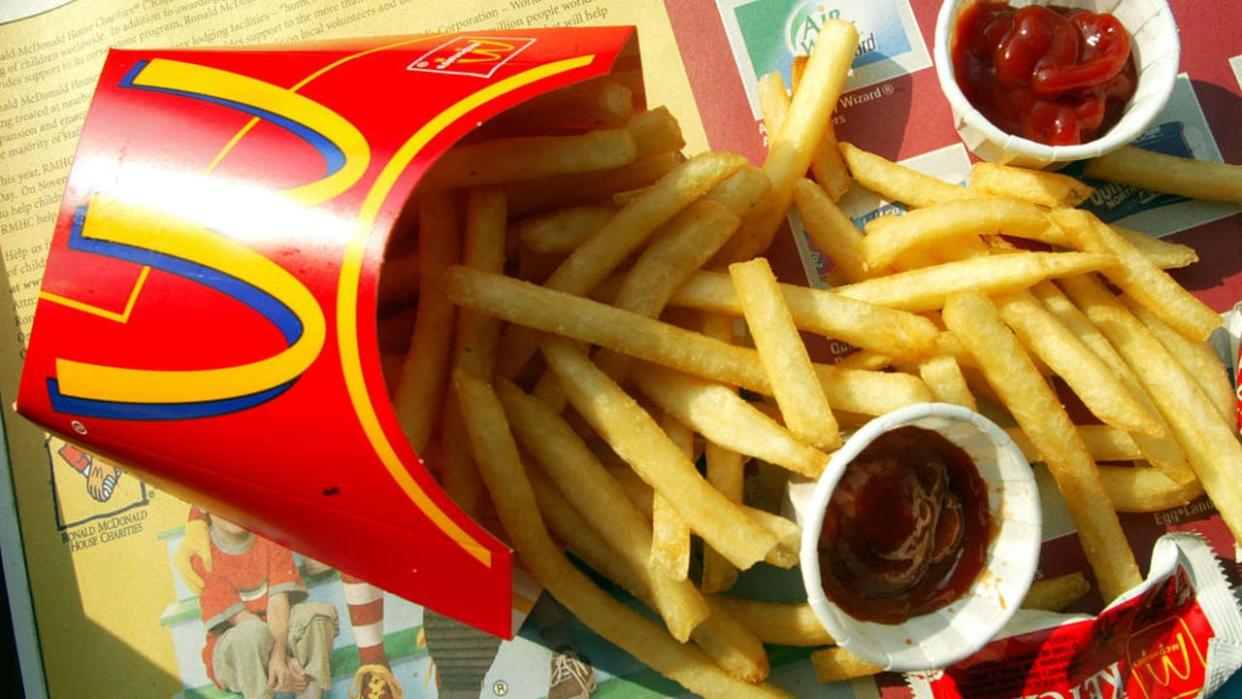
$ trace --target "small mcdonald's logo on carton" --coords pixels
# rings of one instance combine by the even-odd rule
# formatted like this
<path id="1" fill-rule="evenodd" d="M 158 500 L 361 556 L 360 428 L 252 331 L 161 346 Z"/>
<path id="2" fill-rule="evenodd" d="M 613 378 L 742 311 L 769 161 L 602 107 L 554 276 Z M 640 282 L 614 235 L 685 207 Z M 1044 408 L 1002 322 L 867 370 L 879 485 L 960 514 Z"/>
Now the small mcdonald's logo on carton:
<path id="1" fill-rule="evenodd" d="M 470 76 L 489 78 L 502 66 L 535 42 L 535 38 L 458 36 L 451 39 L 415 59 L 406 67 L 410 71 Z"/>
<path id="2" fill-rule="evenodd" d="M 1206 671 L 1206 657 L 1196 641 L 1196 636 L 1183 618 L 1161 622 L 1136 632 L 1132 638 L 1127 649 L 1133 678 L 1144 699 L 1154 699 L 1158 697 L 1181 699 L 1195 696 L 1201 692 Z"/>

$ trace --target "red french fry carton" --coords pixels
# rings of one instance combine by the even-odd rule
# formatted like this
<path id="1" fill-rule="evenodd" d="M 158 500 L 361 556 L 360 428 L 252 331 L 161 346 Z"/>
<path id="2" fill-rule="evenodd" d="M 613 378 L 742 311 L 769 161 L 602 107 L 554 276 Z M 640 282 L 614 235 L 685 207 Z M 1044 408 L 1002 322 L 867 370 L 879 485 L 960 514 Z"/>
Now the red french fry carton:
<path id="1" fill-rule="evenodd" d="M 501 636 L 511 637 L 511 550 L 451 503 L 403 436 L 385 389 L 377 343 L 377 282 L 386 241 L 414 186 L 438 156 L 486 119 L 535 96 L 639 62 L 633 27 L 459 33 L 239 49 L 115 50 L 108 55 L 83 131 L 53 236 L 18 397 L 18 411 L 51 431 L 126 464 L 157 486 L 241 523 L 265 536 L 402 596 Z"/>

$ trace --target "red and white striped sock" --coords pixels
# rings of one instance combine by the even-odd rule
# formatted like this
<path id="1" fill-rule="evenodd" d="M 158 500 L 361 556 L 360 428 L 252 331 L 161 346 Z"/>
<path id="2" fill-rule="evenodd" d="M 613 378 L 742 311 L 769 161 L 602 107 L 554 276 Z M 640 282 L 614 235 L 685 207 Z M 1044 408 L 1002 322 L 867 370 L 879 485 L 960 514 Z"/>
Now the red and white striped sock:
<path id="1" fill-rule="evenodd" d="M 376 664 L 388 667 L 388 660 L 383 645 L 384 636 L 383 623 L 383 595 L 382 591 L 368 583 L 343 573 L 341 577 L 354 638 L 358 648 L 361 665 Z"/>

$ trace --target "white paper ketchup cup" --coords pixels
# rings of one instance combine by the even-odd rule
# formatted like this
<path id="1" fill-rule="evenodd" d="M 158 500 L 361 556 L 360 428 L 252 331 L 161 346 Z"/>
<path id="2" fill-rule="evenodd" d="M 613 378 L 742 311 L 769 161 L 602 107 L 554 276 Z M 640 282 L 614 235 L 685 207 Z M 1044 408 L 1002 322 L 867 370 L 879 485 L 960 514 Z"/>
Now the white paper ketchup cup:
<path id="1" fill-rule="evenodd" d="M 992 639 L 1020 605 L 1034 577 L 1041 543 L 1041 515 L 1039 495 L 1029 464 L 1005 431 L 983 416 L 965 408 L 943 403 L 923 403 L 908 406 L 873 419 L 858 431 L 831 458 L 819 480 L 790 484 L 789 497 L 802 530 L 801 569 L 808 600 L 816 615 L 839 645 L 864 660 L 892 671 L 912 671 L 946 667 L 974 653 Z M 987 489 L 987 507 L 993 523 L 982 570 L 961 596 L 939 609 L 895 625 L 859 620 L 846 613 L 827 596 L 822 583 L 819 552 L 821 530 L 832 494 L 847 467 L 864 449 L 883 434 L 904 426 L 915 426 L 939 433 L 970 456 Z"/>
<path id="2" fill-rule="evenodd" d="M 1171 11 L 1164 0 L 1011 0 L 1011 6 L 1020 7 L 1035 4 L 1053 4 L 1113 14 L 1130 34 L 1137 75 L 1136 90 L 1119 122 L 1096 139 L 1074 146 L 1051 146 L 1007 133 L 993 124 L 970 104 L 955 79 L 951 53 L 954 29 L 960 12 L 980 0 L 944 0 L 935 25 L 933 57 L 939 84 L 953 111 L 955 127 L 967 148 L 984 160 L 1030 167 L 1044 167 L 1056 162 L 1065 162 L 1097 157 L 1129 143 L 1143 133 L 1166 104 L 1172 93 L 1180 62 L 1180 44 L 1178 30 Z"/>

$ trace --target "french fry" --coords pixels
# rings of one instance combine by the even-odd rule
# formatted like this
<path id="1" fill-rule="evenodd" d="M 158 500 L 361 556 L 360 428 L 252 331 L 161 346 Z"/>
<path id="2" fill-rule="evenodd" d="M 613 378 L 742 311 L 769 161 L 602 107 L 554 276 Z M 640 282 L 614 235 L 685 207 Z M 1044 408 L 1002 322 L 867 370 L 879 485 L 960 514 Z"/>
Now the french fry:
<path id="1" fill-rule="evenodd" d="M 1123 301 L 1131 311 L 1151 332 L 1196 382 L 1224 420 L 1229 423 L 1236 419 L 1238 399 L 1230 384 L 1226 367 L 1207 343 L 1190 341 L 1158 318 L 1147 308 L 1128 297 L 1123 297 Z"/>
<path id="2" fill-rule="evenodd" d="M 545 283 L 549 288 L 574 294 L 585 294 L 602 281 L 635 250 L 647 240 L 655 230 L 722 180 L 743 166 L 745 162 L 741 156 L 719 152 L 710 152 L 695 157 L 673 170 L 620 210 L 569 256 Z M 503 376 L 512 378 L 524 367 L 534 353 L 536 342 L 534 333 L 524 328 L 510 327 L 505 332 L 504 341 L 507 351 L 501 359 L 498 372 Z"/>
<path id="3" fill-rule="evenodd" d="M 754 522 L 775 536 L 777 540 L 777 546 L 772 549 L 764 559 L 766 563 L 779 567 L 788 569 L 798 565 L 801 534 L 801 528 L 793 521 L 780 515 L 759 508 L 747 506 L 743 508 L 748 517 Z"/>
<path id="4" fill-rule="evenodd" d="M 919 378 L 903 374 L 870 370 L 852 369 L 838 365 L 814 364 L 814 371 L 833 409 L 868 415 L 880 415 L 910 404 L 931 401 L 931 393 Z"/>
<path id="5" fill-rule="evenodd" d="M 851 353 L 837 361 L 833 366 L 843 369 L 878 371 L 894 365 L 894 358 L 888 355 L 882 354 L 873 350 L 862 349 Z"/>
<path id="6" fill-rule="evenodd" d="M 852 182 L 849 172 L 844 162 L 831 119 L 811 162 L 811 170 L 817 183 L 821 186 L 831 200 L 836 203 L 850 189 Z"/>
<path id="7" fill-rule="evenodd" d="M 1158 437 L 1164 434 L 1162 425 L 1130 392 L 1115 373 L 1032 295 L 1025 291 L 999 297 L 995 301 L 1002 319 L 1014 332 L 1025 347 L 1041 359 L 1069 385 L 1092 413 L 1104 423 L 1125 431 Z"/>
<path id="8" fill-rule="evenodd" d="M 1002 243 L 1003 245 L 994 245 L 987 242 L 980 236 L 971 234 L 961 237 L 952 245 L 931 246 L 927 250 L 936 264 L 941 264 L 986 256 L 992 254 L 999 254 L 1002 247 L 1012 245 L 993 235 L 986 236 L 989 241 Z M 907 254 L 917 251 L 911 250 Z M 905 259 L 904 255 L 898 259 Z"/>
<path id="9" fill-rule="evenodd" d="M 658 492 L 653 497 L 652 532 L 650 564 L 656 574 L 666 576 L 674 580 L 687 580 L 690 561 L 690 528 L 667 499 Z M 666 434 L 690 462 L 694 460 L 693 434 L 685 426 L 666 414 L 662 417 L 661 426 Z"/>
<path id="10" fill-rule="evenodd" d="M 738 216 L 744 215 L 756 206 L 770 190 L 770 183 L 762 170 L 750 165 L 745 165 L 734 173 L 717 184 L 705 196 L 724 206 Z"/>
<path id="11" fill-rule="evenodd" d="M 620 211 L 570 255 L 548 282 L 550 288 L 571 293 L 587 293 L 604 278 L 659 227 L 722 180 L 745 165 L 744 159 L 737 155 L 713 151 L 694 157 L 671 172 Z"/>
<path id="12" fill-rule="evenodd" d="M 938 355 L 918 364 L 919 375 L 930 391 L 935 401 L 961 405 L 971 410 L 977 410 L 977 405 L 974 397 L 966 383 L 960 367 L 952 355 Z"/>
<path id="13" fill-rule="evenodd" d="M 881 216 L 866 223 L 862 251 L 868 268 L 876 269 L 888 266 L 903 252 L 947 239 L 960 239 L 985 234 L 1005 234 L 1063 246 L 1067 243 L 1066 237 L 1041 209 L 1033 204 L 1012 199 L 983 198 L 954 200 L 910 211 L 901 216 Z"/>
<path id="14" fill-rule="evenodd" d="M 794 435 L 820 449 L 835 449 L 841 442 L 839 431 L 822 388 L 815 378 L 809 354 L 802 342 L 774 275 L 765 259 L 757 259 L 749 262 L 732 264 L 729 268 L 734 288 L 768 379 L 787 426 Z"/>
<path id="15" fill-rule="evenodd" d="M 742 504 L 743 499 L 744 470 L 746 459 L 742 454 L 708 440 L 705 445 L 706 477 L 709 483 L 734 503 Z M 701 580 L 701 587 L 704 593 L 722 592 L 732 587 L 736 581 L 738 572 L 736 566 L 709 546 L 704 546 L 703 568 Z"/>
<path id="16" fill-rule="evenodd" d="M 767 190 L 766 177 L 756 168 L 745 166 L 713 188 L 706 197 L 694 203 L 675 217 L 643 252 L 627 274 L 613 303 L 618 308 L 652 318 L 660 316 L 673 292 L 718 250 L 736 230 L 740 221 L 733 211 L 746 209 Z M 630 359 L 605 348 L 596 358 L 597 363 L 614 380 L 623 383 L 629 371 Z"/>
<path id="17" fill-rule="evenodd" d="M 1173 243 L 1139 232 L 1113 225 L 1113 230 L 1123 237 L 1132 245 L 1141 252 L 1154 264 L 1163 269 L 1179 268 L 1188 266 L 1197 262 L 1199 258 L 1197 252 L 1191 247 L 1183 244 Z"/>
<path id="18" fill-rule="evenodd" d="M 741 505 L 740 508 L 753 523 L 769 532 L 777 541 L 776 546 L 770 550 L 764 561 L 777 567 L 790 568 L 798 564 L 801 529 L 796 523 L 779 515 L 754 507 Z M 621 483 L 631 501 L 648 517 L 652 514 L 654 496 L 651 488 L 633 470 L 626 468 L 610 469 L 615 479 Z M 781 469 L 772 467 L 775 471 Z"/>
<path id="19" fill-rule="evenodd" d="M 397 417 L 408 440 L 415 451 L 421 454 L 426 448 L 447 387 L 453 339 L 452 333 L 444 330 L 452 327 L 456 309 L 441 291 L 441 281 L 447 269 L 457 261 L 460 255 L 456 202 L 453 193 L 433 193 L 419 199 L 420 222 L 419 243 L 420 275 L 420 302 L 414 330 L 393 400 Z"/>
<path id="20" fill-rule="evenodd" d="M 795 184 L 793 199 L 807 233 L 815 247 L 829 259 L 847 283 L 861 281 L 875 275 L 877 271 L 868 267 L 863 254 L 863 236 L 848 216 L 838 208 L 820 186 L 806 179 L 801 179 Z"/>
<path id="21" fill-rule="evenodd" d="M 507 221 L 505 196 L 502 190 L 491 188 L 471 189 L 467 194 L 463 262 L 473 268 L 496 273 L 503 272 Z M 450 391 L 445 401 L 441 439 L 448 448 L 443 449 L 440 471 L 441 482 L 452 500 L 473 516 L 478 516 L 484 488 L 470 453 L 465 426 L 455 392 Z M 458 314 L 452 364 L 454 370 L 466 371 L 485 379 L 489 379 L 495 366 L 496 345 L 499 334 L 499 323 L 493 318 L 462 309 Z"/>
<path id="22" fill-rule="evenodd" d="M 791 88 L 796 91 L 800 85 L 806 69 L 809 56 L 802 54 L 796 54 L 791 61 Z"/>
<path id="23" fill-rule="evenodd" d="M 732 675 L 748 682 L 762 682 L 770 673 L 770 664 L 762 640 L 742 622 L 726 610 L 708 601 L 713 610 L 707 621 L 696 629 L 693 640 L 724 669 Z"/>
<path id="24" fill-rule="evenodd" d="M 1077 425 L 1076 430 L 1094 461 L 1131 461 L 1143 459 L 1144 456 L 1131 435 L 1119 429 L 1105 425 Z M 1032 462 L 1043 461 L 1043 456 L 1020 428 L 1008 428 L 1007 432 L 1021 450 L 1026 458 Z"/>
<path id="25" fill-rule="evenodd" d="M 504 185 L 511 215 L 516 216 L 577 204 L 595 204 L 619 192 L 646 187 L 673 170 L 682 161 L 677 153 L 661 153 L 618 168 L 594 172 L 561 175 L 515 182 Z"/>
<path id="26" fill-rule="evenodd" d="M 963 260 L 871 279 L 835 289 L 834 293 L 861 301 L 905 311 L 918 312 L 942 308 L 948 295 L 967 291 L 985 294 L 1003 293 L 1024 288 L 1044 279 L 1101 270 L 1116 263 L 1112 255 L 1075 252 L 1061 253 L 1022 252 Z"/>
<path id="27" fill-rule="evenodd" d="M 1062 287 L 1075 303 L 1109 340 L 1134 371 L 1164 417 L 1200 481 L 1237 540 L 1242 541 L 1242 484 L 1232 471 L 1242 462 L 1242 446 L 1234 430 L 1221 419 L 1214 406 L 1185 371 L 1146 328 L 1104 285 L 1090 276 L 1062 279 Z"/>
<path id="28" fill-rule="evenodd" d="M 943 313 L 944 322 L 979 363 L 989 383 L 1042 454 L 1056 481 L 1078 530 L 1080 541 L 1105 599 L 1109 601 L 1139 583 L 1142 579 L 1115 512 L 1099 505 L 1107 497 L 1096 467 L 1059 401 L 1035 368 L 1017 340 L 1001 322 L 995 307 L 983 296 L 976 294 L 958 294 L 949 298 Z"/>
<path id="29" fill-rule="evenodd" d="M 768 461 L 812 478 L 820 474 L 827 462 L 827 456 L 822 452 L 798 440 L 785 429 L 742 399 L 733 388 L 676 372 L 653 364 L 639 363 L 631 374 L 636 386 L 663 410 L 691 427 L 710 441 L 736 452 Z"/>
<path id="30" fill-rule="evenodd" d="M 1136 466 L 1118 466 L 1100 465 L 1100 473 L 1107 493 L 1117 512 L 1145 513 L 1163 511 L 1186 504 L 1204 494 L 1203 485 L 1197 479 L 1185 484 L 1178 483 L 1155 468 Z"/>
<path id="31" fill-rule="evenodd" d="M 1143 513 L 1159 512 L 1186 505 L 1205 495 L 1203 484 L 1198 479 L 1179 484 L 1157 470 L 1136 464 L 1132 467 L 1105 465 L 1101 472 L 1110 498 L 1118 512 Z"/>
<path id="32" fill-rule="evenodd" d="M 567 423 L 541 402 L 528 396 L 510 382 L 498 379 L 495 388 L 517 440 L 539 465 L 540 469 L 583 516 L 596 523 L 593 528 L 607 540 L 618 556 L 630 566 L 650 593 L 654 609 L 663 616 L 671 634 L 679 640 L 686 640 L 692 630 L 710 614 L 707 606 L 690 583 L 656 575 L 647 567 L 654 541 L 646 519 L 626 496 L 622 487 L 608 472 Z"/>
<path id="33" fill-rule="evenodd" d="M 1152 191 L 1170 193 L 1197 199 L 1242 203 L 1242 166 L 1195 160 L 1157 153 L 1130 146 L 1125 146 L 1088 162 L 1082 176 L 1131 185 Z"/>
<path id="34" fill-rule="evenodd" d="M 702 266 L 738 227 L 740 220 L 730 209 L 709 197 L 692 204 L 669 223 L 664 230 L 645 250 L 628 273 L 614 302 L 616 307 L 648 317 L 657 317 L 681 283 Z"/>
<path id="35" fill-rule="evenodd" d="M 764 643 L 789 646 L 810 647 L 833 645 L 835 641 L 819 621 L 808 603 L 781 603 L 765 602 L 717 594 L 708 598 L 713 608 L 724 608 L 759 636 Z"/>
<path id="36" fill-rule="evenodd" d="M 1190 339 L 1204 342 L 1222 323 L 1220 315 L 1193 296 L 1117 233 L 1089 213 L 1076 210 L 1058 210 L 1051 215 L 1083 250 L 1115 255 L 1120 264 L 1101 270 L 1110 281 L 1148 308 L 1151 312 Z"/>
<path id="37" fill-rule="evenodd" d="M 852 299 L 832 291 L 783 284 L 779 286 L 797 328 L 840 340 L 857 347 L 873 349 L 903 359 L 915 360 L 934 352 L 938 331 L 933 323 L 916 315 Z M 728 275 L 712 272 L 697 272 L 680 286 L 669 301 L 671 305 L 695 309 L 722 315 L 741 316 L 742 310 Z"/>
<path id="38" fill-rule="evenodd" d="M 840 142 L 840 150 L 851 175 L 862 186 L 880 195 L 887 200 L 901 202 L 915 208 L 924 207 L 956 199 L 977 198 L 979 194 L 963 187 L 951 184 L 888 160 L 878 155 L 866 151 L 846 142 Z"/>
<path id="39" fill-rule="evenodd" d="M 613 76 L 605 76 L 564 87 L 520 104 L 496 118 L 503 126 L 543 130 L 560 129 L 595 129 L 623 126 L 634 113 L 633 91 Z"/>
<path id="40" fill-rule="evenodd" d="M 590 567 L 618 584 L 649 606 L 654 606 L 651 592 L 640 573 L 616 555 L 616 551 L 588 521 L 566 501 L 561 493 L 536 470 L 528 470 L 528 475 L 541 512 L 553 533 L 567 543 L 572 553 Z M 734 677 L 753 683 L 764 681 L 770 670 L 767 655 L 758 636 L 727 611 L 710 601 L 711 615 L 695 628 L 690 639 L 713 659 L 718 666 Z"/>
<path id="41" fill-rule="evenodd" d="M 766 556 L 777 544 L 776 537 L 755 523 L 737 506 L 711 487 L 645 411 L 591 363 L 587 357 L 565 340 L 549 338 L 541 344 L 544 357 L 559 379 L 563 389 L 574 407 L 631 467 L 658 492 L 667 497 L 692 530 L 741 569 L 746 569 Z"/>
<path id="42" fill-rule="evenodd" d="M 1038 580 L 1032 583 L 1022 604 L 1022 609 L 1030 609 L 1052 611 L 1061 611 L 1073 605 L 1088 593 L 1091 585 L 1079 571 L 1069 574 Z"/>
<path id="43" fill-rule="evenodd" d="M 696 376 L 770 395 L 771 388 L 755 350 L 729 345 L 712 338 L 587 299 L 540 287 L 519 280 L 457 266 L 446 273 L 443 288 L 453 302 L 525 326 L 600 346 Z M 815 372 L 831 404 L 849 411 L 876 414 L 931 397 L 920 380 L 906 375 L 843 369 L 825 365 L 815 365 Z"/>
<path id="44" fill-rule="evenodd" d="M 656 154 L 679 151 L 686 145 L 678 123 L 665 106 L 661 106 L 635 115 L 625 127 L 635 144 L 638 159 L 650 157 Z"/>
<path id="45" fill-rule="evenodd" d="M 716 184 L 705 196 L 740 216 L 756 206 L 770 188 L 767 178 L 760 169 L 750 165 L 746 165 Z M 636 190 L 614 196 L 614 203 L 626 204 L 643 194 L 644 190 Z"/>
<path id="46" fill-rule="evenodd" d="M 849 189 L 851 182 L 848 171 L 842 159 L 835 133 L 831 123 L 829 123 L 813 156 L 810 166 L 816 181 L 830 201 L 836 202 Z M 788 97 L 785 93 L 785 86 L 780 74 L 775 72 L 761 77 L 758 91 L 761 107 L 761 112 L 765 114 L 765 124 L 769 134 L 776 134 L 788 108 Z M 799 55 L 794 57 L 791 79 L 793 92 L 798 92 L 807 62 L 807 56 Z M 774 104 L 773 112 L 774 118 L 766 116 L 769 110 L 765 105 L 765 89 L 773 91 L 769 98 Z M 764 86 L 765 79 L 776 84 Z M 780 95 L 776 94 L 776 85 L 779 85 Z"/>
<path id="47" fill-rule="evenodd" d="M 1046 171 L 1021 168 L 979 161 L 972 166 L 969 188 L 985 194 L 1025 201 L 1051 208 L 1076 207 L 1091 196 L 1094 188 L 1069 176 Z"/>
<path id="48" fill-rule="evenodd" d="M 742 504 L 744 495 L 744 468 L 746 459 L 742 454 L 707 439 L 704 448 L 706 466 L 705 475 L 708 482 L 732 502 Z M 700 586 L 704 593 L 712 593 L 727 590 L 735 583 L 738 572 L 736 567 L 709 546 L 705 546 L 703 553 L 703 567 Z M 710 314 L 703 317 L 703 334 L 728 344 L 734 343 L 734 319 Z"/>
<path id="49" fill-rule="evenodd" d="M 932 253 L 931 249 L 912 249 L 903 253 L 893 262 L 892 269 L 899 272 L 919 269 L 934 266 L 941 263 Z"/>
<path id="50" fill-rule="evenodd" d="M 757 83 L 756 90 L 761 113 L 769 145 L 774 141 L 787 115 L 790 103 L 789 97 L 784 80 L 780 73 L 773 71 L 760 77 Z"/>
<path id="51" fill-rule="evenodd" d="M 647 584 L 651 577 L 645 564 L 636 567 L 613 541 L 605 540 L 603 533 L 566 499 L 565 495 L 543 471 L 533 467 L 523 459 L 525 473 L 537 502 L 540 514 L 551 534 L 565 544 L 568 550 L 594 570 L 633 594 L 655 611 L 656 605 Z"/>
<path id="52" fill-rule="evenodd" d="M 1139 382 L 1136 375 L 1094 324 L 1051 282 L 1042 282 L 1032 287 L 1031 291 L 1058 319 L 1113 370 L 1143 407 L 1159 420 L 1165 437 L 1152 437 L 1140 434 L 1133 435 L 1133 440 L 1147 461 L 1178 483 L 1184 483 L 1194 479 L 1194 474 L 1166 422 L 1145 388 Z"/>
<path id="53" fill-rule="evenodd" d="M 779 132 L 770 138 L 770 146 L 763 168 L 772 184 L 772 191 L 764 206 L 758 207 L 745 219 L 737 237 L 717 258 L 729 262 L 746 260 L 767 250 L 786 213 L 791 200 L 794 183 L 805 175 L 826 131 L 830 129 L 832 112 L 845 83 L 858 41 L 858 32 L 850 22 L 841 20 L 826 20 L 821 26 L 799 90 L 793 97 Z"/>
<path id="54" fill-rule="evenodd" d="M 818 681 L 825 684 L 840 682 L 878 674 L 884 669 L 862 660 L 843 648 L 837 647 L 830 647 L 811 652 L 811 661 Z"/>
<path id="55" fill-rule="evenodd" d="M 453 301 L 510 322 L 594 344 L 696 375 L 757 390 L 767 389 L 767 381 L 755 351 L 728 345 L 693 332 L 577 296 L 555 291 L 503 276 L 482 273 L 463 267 L 455 267 L 445 276 L 444 289 Z"/>
<path id="56" fill-rule="evenodd" d="M 613 169 L 633 163 L 639 156 L 632 136 L 624 129 L 608 129 L 567 136 L 535 136 L 503 138 L 457 146 L 441 156 L 418 183 L 418 190 L 425 193 L 458 187 L 470 187 Z"/>
<path id="57" fill-rule="evenodd" d="M 615 210 L 609 207 L 591 206 L 577 206 L 538 215 L 522 220 L 514 226 L 516 235 L 525 246 L 538 253 L 566 255 L 571 252 L 615 214 Z"/>
<path id="58" fill-rule="evenodd" d="M 510 540 L 525 564 L 552 595 L 591 629 L 644 663 L 692 691 L 709 696 L 788 696 L 779 690 L 738 680 L 719 668 L 697 648 L 679 643 L 653 622 L 633 611 L 598 588 L 564 557 L 548 535 L 498 399 L 486 383 L 459 372 L 454 381 L 461 400 L 477 462 Z"/>

